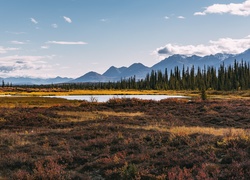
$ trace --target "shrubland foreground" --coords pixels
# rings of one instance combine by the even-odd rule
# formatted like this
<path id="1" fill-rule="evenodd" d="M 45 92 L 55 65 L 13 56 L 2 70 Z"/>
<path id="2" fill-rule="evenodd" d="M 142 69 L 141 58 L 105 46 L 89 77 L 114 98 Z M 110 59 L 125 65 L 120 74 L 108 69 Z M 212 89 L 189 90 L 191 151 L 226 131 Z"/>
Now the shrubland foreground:
<path id="1" fill-rule="evenodd" d="M 63 100 L 50 99 L 47 103 L 45 98 L 33 98 L 32 103 L 11 105 L 11 98 L 9 101 L 1 99 L 0 118 L 0 175 L 2 179 L 138 179 L 246 179 L 250 179 L 250 100 L 239 99 L 225 100 L 210 100 L 206 101 L 181 99 L 170 99 L 158 101 L 131 99 L 112 99 L 105 103 L 78 101 L 73 103 Z M 24 101 L 19 98 L 20 103 Z"/>

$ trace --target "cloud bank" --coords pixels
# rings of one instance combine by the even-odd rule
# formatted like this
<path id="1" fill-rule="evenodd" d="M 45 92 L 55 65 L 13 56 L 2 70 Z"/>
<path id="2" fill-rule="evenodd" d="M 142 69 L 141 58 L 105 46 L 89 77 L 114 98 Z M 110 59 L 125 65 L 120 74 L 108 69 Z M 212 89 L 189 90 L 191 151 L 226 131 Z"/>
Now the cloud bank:
<path id="1" fill-rule="evenodd" d="M 195 15 L 199 15 L 216 14 L 229 14 L 241 16 L 249 16 L 250 14 L 250 0 L 246 0 L 246 1 L 242 3 L 238 3 L 222 4 L 214 4 L 208 7 L 206 7 L 204 11 L 200 12 L 197 12 L 193 14 Z"/>
<path id="2" fill-rule="evenodd" d="M 243 52 L 248 49 L 250 48 L 250 35 L 246 37 L 241 39 L 223 38 L 221 38 L 215 41 L 209 41 L 208 45 L 203 44 L 195 45 L 183 45 L 173 44 L 169 43 L 162 47 L 156 49 L 153 54 L 157 54 L 161 58 L 165 58 L 175 54 L 178 54 L 190 56 L 194 55 L 203 56 L 220 53 L 231 54 L 237 54 Z"/>
<path id="3" fill-rule="evenodd" d="M 54 56 L 26 56 L 12 55 L 14 56 L 10 56 L 0 57 L 0 73 L 1 77 L 20 76 L 24 76 L 28 74 L 31 75 L 37 75 L 37 70 L 45 71 L 48 69 L 50 69 L 50 65 L 44 60 L 49 60 L 53 59 Z"/>

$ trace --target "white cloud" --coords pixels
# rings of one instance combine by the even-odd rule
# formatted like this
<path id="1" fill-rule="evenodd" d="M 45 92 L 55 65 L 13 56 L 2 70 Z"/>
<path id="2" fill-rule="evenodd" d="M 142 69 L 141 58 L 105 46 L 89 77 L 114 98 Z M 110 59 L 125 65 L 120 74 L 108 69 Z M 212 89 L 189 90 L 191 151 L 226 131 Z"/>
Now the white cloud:
<path id="1" fill-rule="evenodd" d="M 171 18 L 167 16 L 165 16 L 165 17 L 163 18 L 167 20 Z"/>
<path id="2" fill-rule="evenodd" d="M 0 54 L 3 54 L 8 52 L 9 51 L 15 51 L 20 49 L 18 48 L 7 48 L 0 46 Z"/>
<path id="3" fill-rule="evenodd" d="M 34 18 L 30 18 L 31 22 L 35 24 L 38 24 L 38 20 L 37 22 Z"/>
<path id="4" fill-rule="evenodd" d="M 185 17 L 183 16 L 179 16 L 176 18 L 181 19 L 185 19 Z"/>
<path id="5" fill-rule="evenodd" d="M 246 1 L 242 3 L 238 3 L 222 4 L 214 4 L 210 6 L 206 7 L 205 6 L 205 10 L 201 12 L 197 12 L 193 14 L 195 15 L 199 15 L 214 14 L 229 14 L 241 16 L 249 16 L 250 14 L 250 0 L 246 0 Z"/>
<path id="6" fill-rule="evenodd" d="M 215 41 L 209 41 L 208 45 L 203 44 L 195 45 L 184 45 L 172 44 L 170 43 L 162 47 L 158 48 L 154 51 L 154 54 L 156 54 L 161 57 L 161 58 L 170 56 L 176 54 L 186 55 L 189 56 L 193 55 L 204 56 L 212 54 L 222 53 L 235 54 L 241 53 L 250 48 L 250 36 L 247 36 L 247 37 L 240 39 L 225 38 L 221 38 Z"/>
<path id="7" fill-rule="evenodd" d="M 41 49 L 49 49 L 49 46 L 41 46 Z"/>
<path id="8" fill-rule="evenodd" d="M 205 15 L 207 14 L 204 12 L 195 12 L 194 14 L 195 16 L 198 15 L 202 15 L 200 16 Z"/>
<path id="9" fill-rule="evenodd" d="M 12 55 L 14 56 L 10 56 L 0 57 L 0 61 L 1 63 L 5 62 L 6 63 L 10 63 L 18 61 L 33 62 L 45 62 L 40 60 L 44 59 L 53 57 L 51 56 L 26 56 Z"/>
<path id="10" fill-rule="evenodd" d="M 69 23 L 72 23 L 72 21 L 69 17 L 63 16 L 64 20 Z"/>
<path id="11" fill-rule="evenodd" d="M 27 42 L 23 42 L 14 40 L 9 42 L 12 44 L 19 45 L 27 44 L 25 43 Z"/>
<path id="12" fill-rule="evenodd" d="M 54 28 L 58 28 L 58 26 L 59 25 L 55 24 L 50 25 Z"/>
<path id="13" fill-rule="evenodd" d="M 60 41 L 48 41 L 47 44 L 52 44 L 67 45 L 84 45 L 88 43 L 80 41 L 74 42 Z"/>

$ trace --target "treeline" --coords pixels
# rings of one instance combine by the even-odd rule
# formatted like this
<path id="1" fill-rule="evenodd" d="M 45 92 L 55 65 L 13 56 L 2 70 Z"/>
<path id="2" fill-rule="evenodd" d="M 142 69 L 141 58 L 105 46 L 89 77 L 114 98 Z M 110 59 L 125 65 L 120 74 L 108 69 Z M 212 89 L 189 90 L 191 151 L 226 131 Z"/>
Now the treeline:
<path id="1" fill-rule="evenodd" d="M 243 90 L 250 89 L 250 67 L 249 63 L 243 61 L 239 62 L 235 60 L 233 65 L 226 66 L 222 63 L 218 69 L 211 67 L 198 67 L 196 70 L 194 66 L 186 69 L 184 65 L 181 70 L 178 66 L 169 72 L 165 68 L 165 72 L 152 70 L 151 72 L 146 75 L 145 79 L 137 80 L 135 76 L 130 78 L 124 79 L 119 80 L 121 81 L 113 82 L 86 83 L 72 83 L 51 85 L 47 85 L 43 86 L 49 88 L 58 87 L 69 90 L 72 89 L 127 89 L 150 90 L 207 90 L 207 89 L 228 91 L 231 90 Z"/>

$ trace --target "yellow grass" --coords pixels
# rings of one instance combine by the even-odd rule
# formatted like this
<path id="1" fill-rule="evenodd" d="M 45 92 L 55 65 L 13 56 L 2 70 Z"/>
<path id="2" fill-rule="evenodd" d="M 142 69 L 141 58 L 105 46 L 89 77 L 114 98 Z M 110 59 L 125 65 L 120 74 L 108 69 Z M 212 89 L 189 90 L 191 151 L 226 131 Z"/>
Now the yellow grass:
<path id="1" fill-rule="evenodd" d="M 27 96 L 57 96 L 78 95 L 179 95 L 192 97 L 197 98 L 201 97 L 200 96 L 200 91 L 198 90 L 182 90 L 178 91 L 174 90 L 66 90 L 58 88 L 45 89 L 33 88 L 8 88 L 10 87 L 2 88 L 0 86 L 0 96 L 3 95 Z M 250 90 L 238 91 L 221 91 L 207 90 L 207 95 L 209 99 L 240 99 L 244 98 L 245 99 L 250 99 Z"/>
<path id="2" fill-rule="evenodd" d="M 222 136 L 228 139 L 240 138 L 250 140 L 250 130 L 243 129 L 239 128 L 222 128 L 202 127 L 191 127 L 181 126 L 169 127 L 165 127 L 157 125 L 141 126 L 134 126 L 126 125 L 127 128 L 138 129 L 150 130 L 154 130 L 162 132 L 169 132 L 175 135 L 180 136 L 187 136 L 193 134 L 205 134 L 217 136 Z"/>
<path id="3" fill-rule="evenodd" d="M 221 128 L 203 127 L 187 127 L 183 126 L 181 127 L 173 127 L 169 129 L 169 133 L 170 132 L 177 135 L 188 135 L 198 133 L 203 134 L 207 134 L 217 136 L 244 136 L 245 138 L 246 134 L 248 136 L 250 135 L 250 131 L 248 130 L 243 129 L 229 128 Z"/>
<path id="4" fill-rule="evenodd" d="M 101 111 L 85 112 L 81 112 L 63 111 L 59 111 L 56 113 L 62 116 L 66 116 L 62 118 L 61 117 L 59 121 L 63 122 L 67 121 L 66 122 L 70 121 L 71 122 L 77 122 L 93 120 L 100 120 L 104 118 L 109 116 L 126 117 L 142 116 L 145 114 L 140 112 L 132 113 L 121 112 L 105 111 Z"/>
<path id="5" fill-rule="evenodd" d="M 55 96 L 74 95 L 170 95 L 181 95 L 186 94 L 185 91 L 173 91 L 167 90 L 169 91 L 159 90 L 72 90 L 68 91 L 64 90 L 42 89 L 41 90 L 35 89 L 29 89 L 13 90 L 0 88 L 0 95 L 7 95 L 26 96 Z"/>
<path id="6" fill-rule="evenodd" d="M 5 122 L 6 120 L 2 117 L 0 117 L 0 122 Z"/>
<path id="7" fill-rule="evenodd" d="M 140 112 L 133 113 L 121 112 L 114 112 L 108 111 L 104 111 L 102 112 L 98 112 L 101 114 L 108 116 L 113 116 L 126 117 L 130 117 L 141 116 L 145 116 L 144 113 Z"/>
<path id="8" fill-rule="evenodd" d="M 11 133 L 11 134 L 8 132 L 1 132 L 0 135 L 0 145 L 8 145 L 10 147 L 20 146 L 24 146 L 30 144 L 31 142 L 26 140 L 23 138 L 19 136 L 15 133 Z"/>
<path id="9" fill-rule="evenodd" d="M 62 105 L 69 105 L 73 106 L 74 105 L 78 106 L 81 103 L 77 101 L 71 100 L 70 101 L 62 98 L 54 98 L 38 97 L 32 96 L 26 97 L 22 96 L 20 97 L 16 96 L 13 96 L 9 97 L 0 97 L 0 107 L 14 108 L 15 107 L 48 107 Z"/>
<path id="10" fill-rule="evenodd" d="M 62 112 L 61 111 L 57 112 L 58 115 L 65 116 L 61 118 L 57 121 L 64 122 L 79 122 L 84 121 L 95 120 L 101 117 L 97 112 L 78 112 L 64 111 Z"/>

